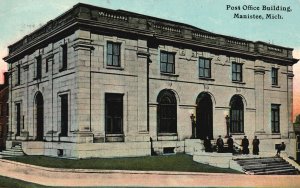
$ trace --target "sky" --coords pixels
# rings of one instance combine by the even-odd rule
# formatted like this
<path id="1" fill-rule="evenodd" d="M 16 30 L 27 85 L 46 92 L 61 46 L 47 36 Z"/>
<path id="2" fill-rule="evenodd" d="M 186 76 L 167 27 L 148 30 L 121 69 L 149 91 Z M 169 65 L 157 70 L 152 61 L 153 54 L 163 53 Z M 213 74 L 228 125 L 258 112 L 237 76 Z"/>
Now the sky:
<path id="1" fill-rule="evenodd" d="M 121 9 L 147 15 L 189 24 L 205 30 L 220 34 L 227 35 L 254 41 L 262 41 L 278 45 L 294 48 L 294 58 L 300 59 L 300 26 L 299 22 L 300 16 L 300 0 L 201 0 L 80 0 L 0 0 L 0 73 L 5 71 L 7 70 L 7 64 L 1 59 L 8 54 L 7 46 L 17 41 L 48 21 L 55 18 L 66 11 L 79 2 L 112 9 Z M 295 76 L 294 79 L 294 116 L 300 113 L 300 62 L 293 67 Z M 284 19 L 243 19 L 233 18 L 235 13 L 240 14 L 253 14 L 265 16 L 267 14 L 279 15 Z M 272 11 L 262 10 L 264 6 L 273 8 L 279 6 L 279 8 L 290 7 L 291 11 L 278 10 Z M 2 73 L 0 75 L 0 82 L 3 78 Z"/>

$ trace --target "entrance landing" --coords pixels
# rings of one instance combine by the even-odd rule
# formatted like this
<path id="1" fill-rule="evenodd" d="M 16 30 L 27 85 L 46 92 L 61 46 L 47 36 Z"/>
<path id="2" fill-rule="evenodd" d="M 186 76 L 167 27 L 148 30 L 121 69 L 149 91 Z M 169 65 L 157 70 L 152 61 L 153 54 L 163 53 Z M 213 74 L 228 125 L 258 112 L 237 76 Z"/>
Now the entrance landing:
<path id="1" fill-rule="evenodd" d="M 291 175 L 296 175 L 300 174 L 298 168 L 299 170 L 299 165 L 285 158 L 279 157 L 263 157 L 255 155 L 233 155 L 230 153 L 218 153 L 198 151 L 193 154 L 193 160 L 197 162 L 223 168 L 230 168 L 247 174 L 262 175 L 268 175 L 272 174 L 281 175 L 283 174 L 288 175 L 293 174 Z"/>

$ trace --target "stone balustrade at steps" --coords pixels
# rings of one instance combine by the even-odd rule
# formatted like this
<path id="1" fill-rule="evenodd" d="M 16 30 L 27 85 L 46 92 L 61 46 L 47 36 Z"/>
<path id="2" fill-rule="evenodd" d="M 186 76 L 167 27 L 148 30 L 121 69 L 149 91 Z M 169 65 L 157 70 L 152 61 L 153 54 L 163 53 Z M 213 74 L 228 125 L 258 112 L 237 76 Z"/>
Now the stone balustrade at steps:
<path id="1" fill-rule="evenodd" d="M 282 158 L 277 156 L 273 157 L 269 157 L 251 158 L 238 158 L 234 159 L 242 168 L 246 174 L 261 175 L 288 175 L 288 174 L 292 175 L 296 175 L 300 174 L 300 172 L 293 166 Z"/>

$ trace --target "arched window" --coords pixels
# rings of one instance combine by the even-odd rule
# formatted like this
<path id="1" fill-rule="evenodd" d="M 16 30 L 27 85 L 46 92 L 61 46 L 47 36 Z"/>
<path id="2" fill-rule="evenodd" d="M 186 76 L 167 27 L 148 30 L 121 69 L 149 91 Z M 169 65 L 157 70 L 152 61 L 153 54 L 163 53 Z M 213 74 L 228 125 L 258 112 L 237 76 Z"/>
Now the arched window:
<path id="1" fill-rule="evenodd" d="M 231 98 L 230 105 L 230 132 L 233 133 L 243 133 L 244 131 L 244 105 L 241 97 L 237 95 L 235 95 Z"/>
<path id="2" fill-rule="evenodd" d="M 158 133 L 177 133 L 177 105 L 176 98 L 174 94 L 171 90 L 163 90 L 159 93 L 158 98 L 158 107 L 157 111 L 158 127 Z"/>

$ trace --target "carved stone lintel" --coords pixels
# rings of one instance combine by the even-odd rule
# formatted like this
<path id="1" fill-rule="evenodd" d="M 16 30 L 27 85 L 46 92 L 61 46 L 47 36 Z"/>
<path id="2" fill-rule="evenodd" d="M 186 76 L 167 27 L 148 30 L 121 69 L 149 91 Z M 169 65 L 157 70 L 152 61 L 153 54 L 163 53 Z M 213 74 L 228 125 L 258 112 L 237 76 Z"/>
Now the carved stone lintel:
<path id="1" fill-rule="evenodd" d="M 94 48 L 91 44 L 81 43 L 77 43 L 73 45 L 73 47 L 75 51 L 82 50 L 91 51 L 89 50 L 94 50 Z"/>
<path id="2" fill-rule="evenodd" d="M 54 56 L 53 52 L 52 54 L 51 52 L 50 54 L 46 56 L 47 61 L 48 60 L 52 60 L 52 59 Z M 52 51 L 53 50 L 49 51 L 52 52 Z M 49 52 L 48 51 L 48 53 L 49 53 Z"/>
<path id="3" fill-rule="evenodd" d="M 192 57 L 197 57 L 197 52 L 193 51 L 192 52 Z"/>
<path id="4" fill-rule="evenodd" d="M 137 55 L 140 57 L 149 57 L 150 55 L 150 53 L 145 51 L 137 51 Z"/>
<path id="5" fill-rule="evenodd" d="M 23 67 L 24 71 L 27 71 L 29 67 L 28 63 L 27 65 L 24 65 Z"/>
<path id="6" fill-rule="evenodd" d="M 256 69 L 254 70 L 255 74 L 265 74 L 265 70 L 263 69 Z"/>
<path id="7" fill-rule="evenodd" d="M 209 85 L 208 84 L 204 84 L 204 90 L 207 91 L 209 90 Z"/>
<path id="8" fill-rule="evenodd" d="M 293 78 L 294 76 L 294 74 L 292 73 L 288 73 L 287 76 L 289 78 Z"/>
<path id="9" fill-rule="evenodd" d="M 185 54 L 186 54 L 184 49 L 181 49 L 179 52 L 180 57 L 181 56 L 185 56 Z"/>

